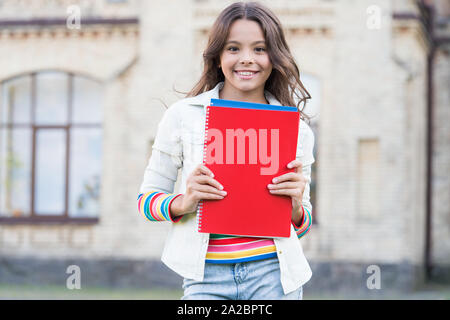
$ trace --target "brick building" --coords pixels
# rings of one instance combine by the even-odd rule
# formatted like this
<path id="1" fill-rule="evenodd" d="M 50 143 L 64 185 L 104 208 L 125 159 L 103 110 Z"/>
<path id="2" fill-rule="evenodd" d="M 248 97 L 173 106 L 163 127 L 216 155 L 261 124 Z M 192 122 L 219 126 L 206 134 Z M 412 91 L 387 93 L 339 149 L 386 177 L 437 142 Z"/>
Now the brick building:
<path id="1" fill-rule="evenodd" d="M 148 223 L 137 212 L 136 199 L 158 124 L 167 106 L 184 96 L 177 91 L 188 92 L 200 75 L 202 54 L 209 28 L 218 14 L 230 1 L 207 0 L 145 1 L 132 0 L 62 1 L 3 1 L 0 7 L 0 282 L 29 283 L 65 283 L 67 265 L 80 265 L 85 285 L 180 285 L 180 279 L 159 262 L 169 223 Z M 366 292 L 367 266 L 380 266 L 383 289 L 411 290 L 428 278 L 449 278 L 450 258 L 450 132 L 449 64 L 450 8 L 447 1 L 379 0 L 369 1 L 341 0 L 265 1 L 282 21 L 290 47 L 299 65 L 302 80 L 312 97 L 305 110 L 314 117 L 311 122 L 316 138 L 312 193 L 315 222 L 311 232 L 301 242 L 313 269 L 313 279 L 306 285 L 315 290 L 339 289 Z"/>

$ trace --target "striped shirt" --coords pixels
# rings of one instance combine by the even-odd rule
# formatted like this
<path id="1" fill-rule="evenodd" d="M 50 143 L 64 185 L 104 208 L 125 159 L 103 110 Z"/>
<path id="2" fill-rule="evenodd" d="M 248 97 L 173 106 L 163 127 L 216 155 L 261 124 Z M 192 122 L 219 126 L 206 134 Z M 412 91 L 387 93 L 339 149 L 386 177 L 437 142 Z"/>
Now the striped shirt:
<path id="1" fill-rule="evenodd" d="M 152 190 L 145 193 L 140 193 L 137 200 L 138 202 L 138 211 L 147 219 L 151 221 L 167 221 L 176 222 L 180 220 L 182 216 L 174 218 L 171 216 L 169 211 L 170 205 L 174 199 L 182 194 L 170 194 Z"/>
<path id="2" fill-rule="evenodd" d="M 210 234 L 209 244 L 206 256 L 206 263 L 235 263 L 259 260 L 276 257 L 277 256 L 276 249 L 273 239 L 267 238 L 246 237 L 226 235 Z M 303 212 L 303 220 L 300 226 L 293 225 L 298 238 L 301 238 L 309 232 L 312 220 L 309 211 L 302 206 Z"/>
<path id="3" fill-rule="evenodd" d="M 276 249 L 273 239 L 269 238 L 262 238 L 237 236 L 214 234 L 210 234 L 209 243 L 205 263 L 234 263 L 259 260 L 275 257 L 277 256 Z M 152 190 L 148 192 L 139 194 L 138 199 L 138 211 L 147 219 L 151 221 L 165 221 L 178 222 L 183 216 L 173 218 L 170 214 L 169 209 L 172 201 L 182 194 L 169 194 Z M 303 219 L 300 227 L 292 223 L 298 238 L 301 238 L 309 232 L 312 223 L 311 215 L 309 211 L 302 206 L 303 214 Z"/>

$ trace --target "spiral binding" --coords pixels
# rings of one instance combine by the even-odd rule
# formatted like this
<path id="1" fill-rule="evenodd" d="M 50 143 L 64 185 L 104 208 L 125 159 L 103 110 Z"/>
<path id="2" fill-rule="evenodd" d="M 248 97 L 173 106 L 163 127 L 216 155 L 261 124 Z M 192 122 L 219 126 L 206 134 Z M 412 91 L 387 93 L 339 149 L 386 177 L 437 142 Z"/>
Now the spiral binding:
<path id="1" fill-rule="evenodd" d="M 202 223 L 203 205 L 203 200 L 200 200 L 198 205 L 197 214 L 197 227 L 199 232 L 203 231 L 202 230 Z"/>
<path id="2" fill-rule="evenodd" d="M 210 108 L 208 105 L 206 109 L 205 128 L 204 142 L 203 155 L 203 164 L 207 163 L 206 162 L 206 149 L 208 137 L 209 114 Z M 197 214 L 197 227 L 199 232 L 201 232 L 202 226 L 203 203 L 203 200 L 200 200 L 198 205 Z"/>

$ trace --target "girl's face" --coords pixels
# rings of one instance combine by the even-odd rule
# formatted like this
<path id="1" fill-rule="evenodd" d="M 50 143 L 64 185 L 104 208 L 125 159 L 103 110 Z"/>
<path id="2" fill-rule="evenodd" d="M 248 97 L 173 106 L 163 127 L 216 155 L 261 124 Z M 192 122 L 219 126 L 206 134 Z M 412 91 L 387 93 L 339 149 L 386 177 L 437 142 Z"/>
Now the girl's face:
<path id="1" fill-rule="evenodd" d="M 272 69 L 272 64 L 266 49 L 265 39 L 261 28 L 257 22 L 250 20 L 238 19 L 232 23 L 225 45 L 220 57 L 220 64 L 225 77 L 225 86 L 234 92 L 234 94 L 240 96 L 250 94 L 250 95 L 259 94 L 263 95 L 265 82 L 270 76 Z"/>

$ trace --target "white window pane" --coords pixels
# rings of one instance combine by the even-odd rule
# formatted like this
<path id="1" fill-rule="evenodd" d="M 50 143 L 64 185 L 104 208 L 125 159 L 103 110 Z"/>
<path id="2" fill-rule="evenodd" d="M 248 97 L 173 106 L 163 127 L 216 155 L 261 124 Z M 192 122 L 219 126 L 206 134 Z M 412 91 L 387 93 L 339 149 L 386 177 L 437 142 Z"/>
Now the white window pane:
<path id="1" fill-rule="evenodd" d="M 12 216 L 17 217 L 30 215 L 30 207 L 31 201 L 30 197 L 31 183 L 31 170 L 32 130 L 27 128 L 16 128 L 12 130 L 4 128 L 0 130 L 0 214 L 3 216 Z"/>
<path id="2" fill-rule="evenodd" d="M 68 75 L 64 73 L 50 72 L 36 74 L 36 124 L 43 125 L 62 124 L 66 124 L 68 119 Z"/>
<path id="3" fill-rule="evenodd" d="M 102 103 L 101 99 L 102 95 L 102 89 L 100 84 L 90 79 L 79 77 L 74 77 L 73 82 L 73 104 L 72 108 L 73 112 L 72 117 L 72 123 L 101 123 L 103 115 L 102 112 Z"/>
<path id="4" fill-rule="evenodd" d="M 70 171 L 69 204 L 69 216 L 73 217 L 86 216 L 98 216 L 99 212 L 99 201 L 101 174 L 102 146 L 102 130 L 98 128 L 75 128 L 71 130 L 71 142 Z"/>
<path id="5" fill-rule="evenodd" d="M 35 213 L 47 215 L 61 215 L 64 213 L 65 201 L 66 140 L 66 134 L 64 130 L 60 129 L 41 129 L 36 132 L 36 153 L 35 176 L 36 180 L 35 189 Z"/>
<path id="6" fill-rule="evenodd" d="M 0 116 L 0 123 L 31 123 L 31 76 L 25 76 L 6 81 L 2 87 L 2 96 Z"/>

